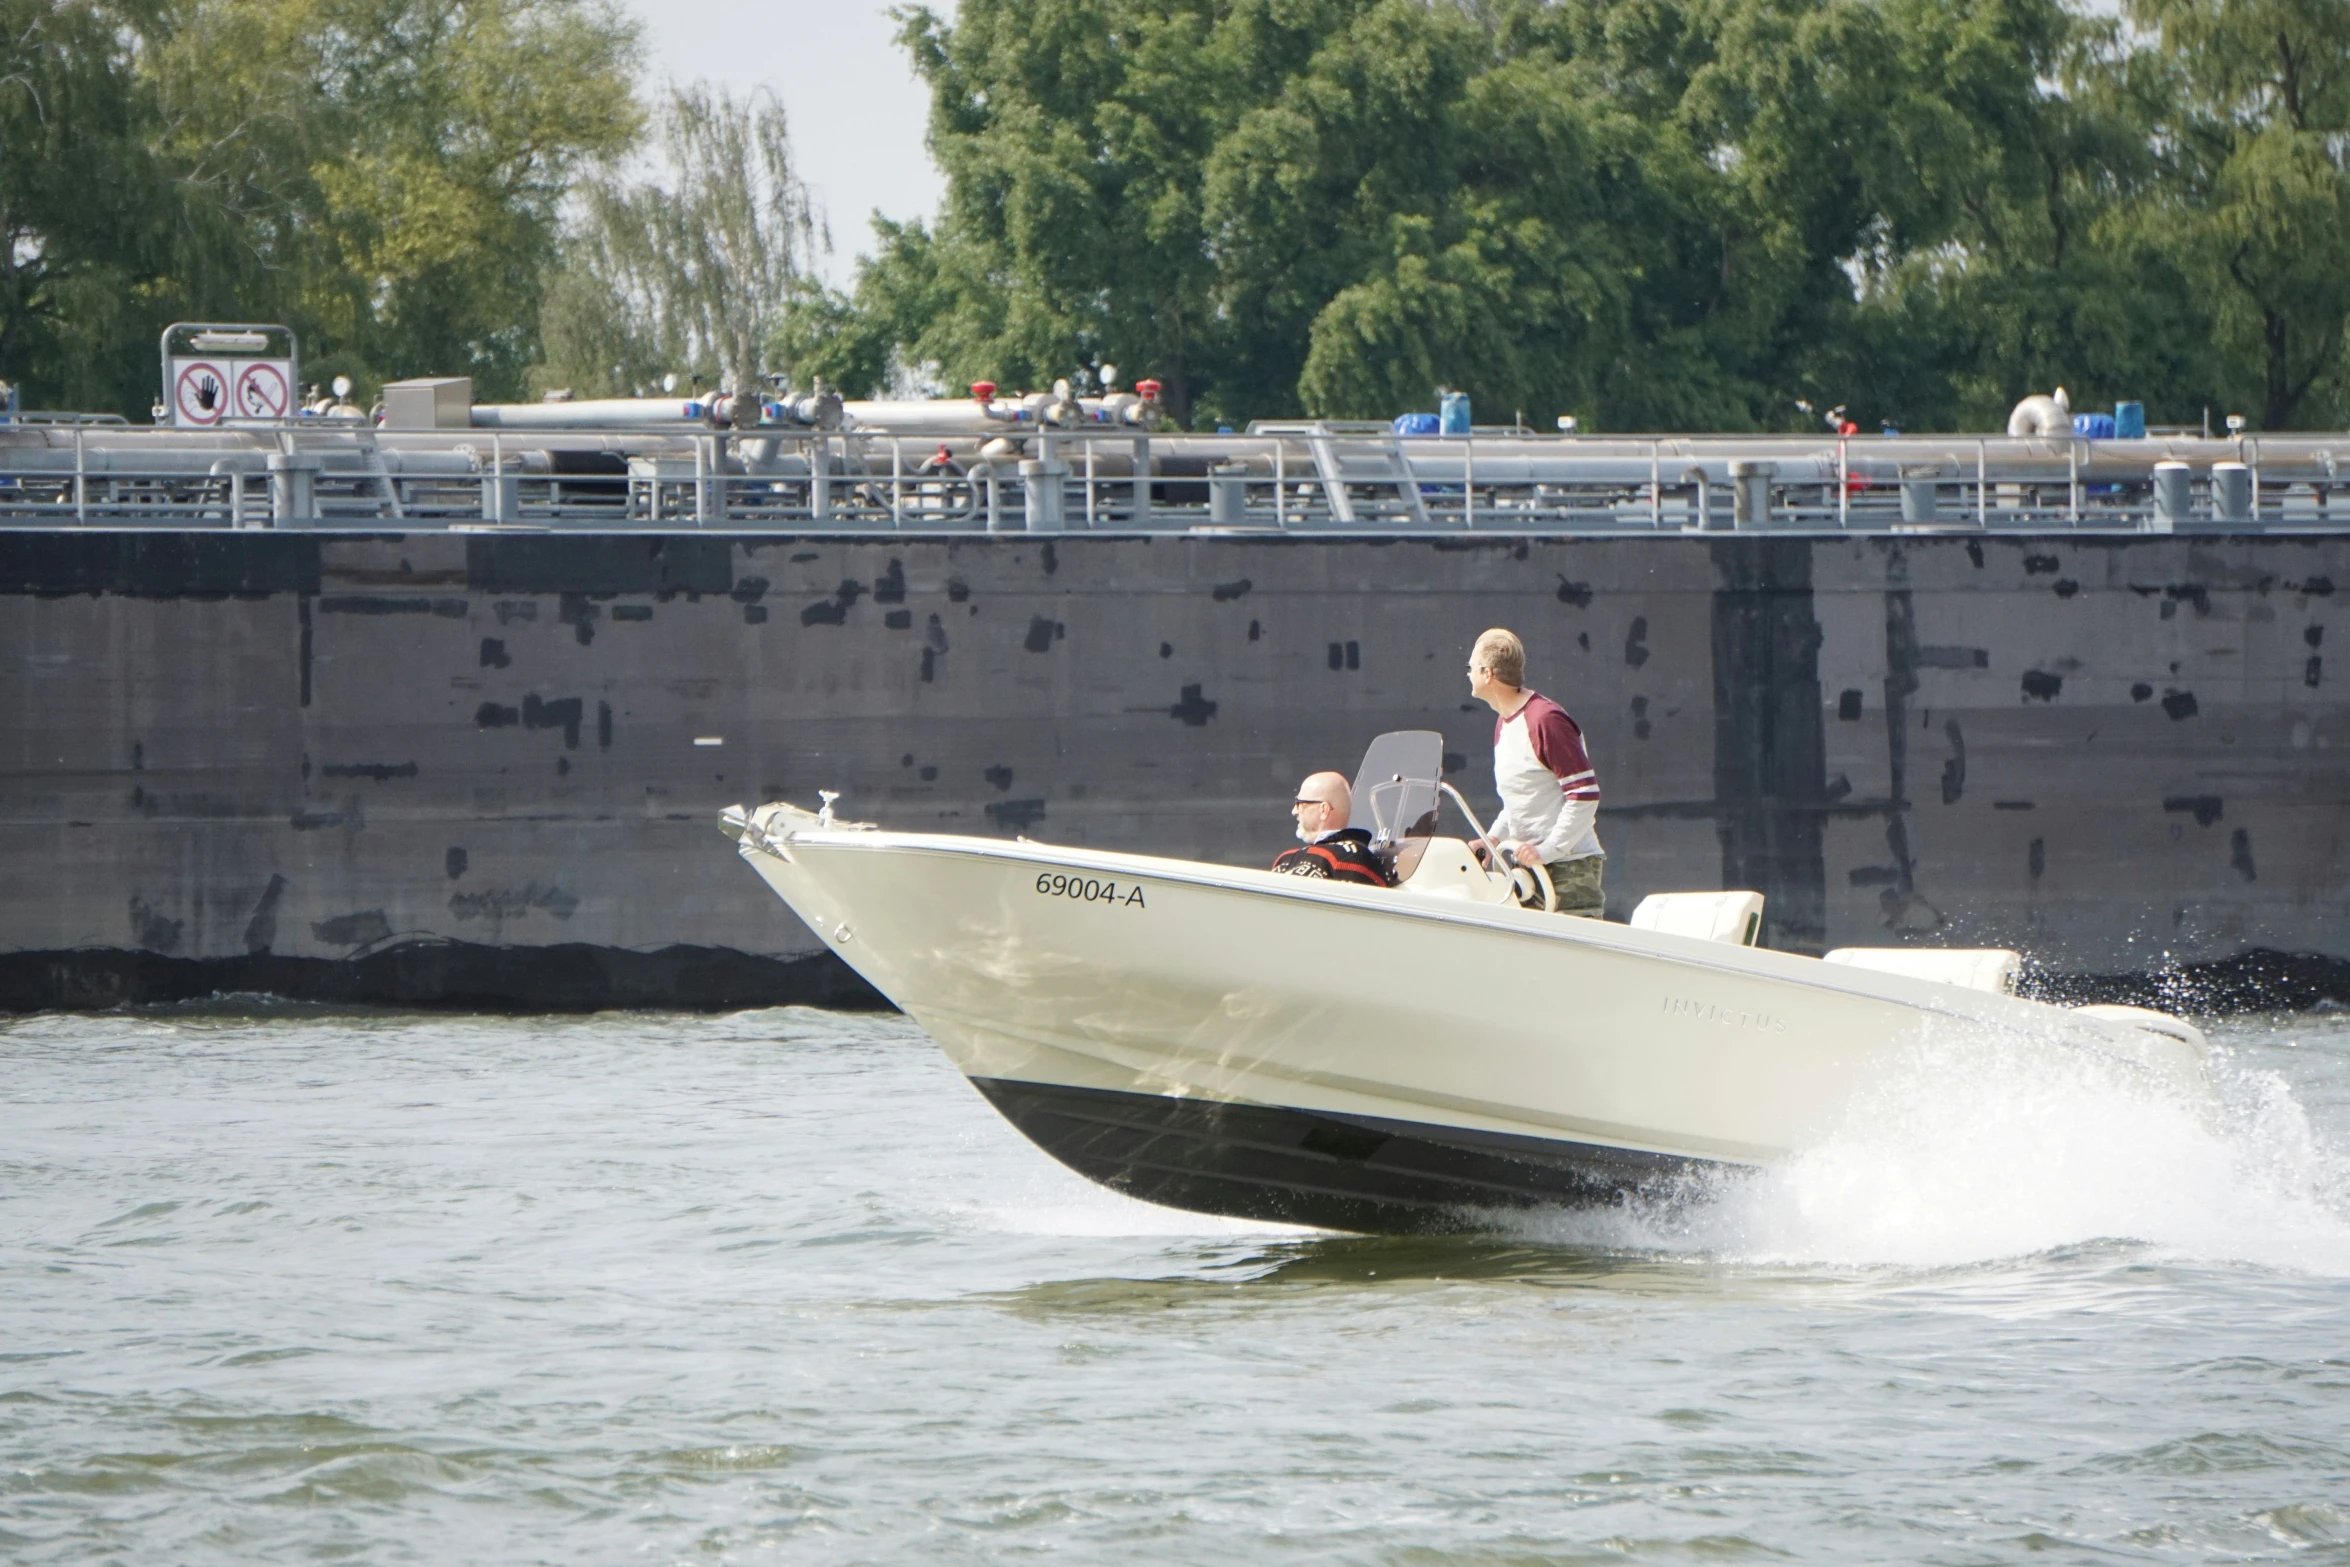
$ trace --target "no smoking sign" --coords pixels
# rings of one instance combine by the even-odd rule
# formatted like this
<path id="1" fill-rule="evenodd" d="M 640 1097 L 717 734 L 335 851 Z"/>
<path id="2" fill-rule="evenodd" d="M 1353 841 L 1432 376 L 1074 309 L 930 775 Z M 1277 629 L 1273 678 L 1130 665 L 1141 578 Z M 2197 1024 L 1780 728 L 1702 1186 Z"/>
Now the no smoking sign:
<path id="1" fill-rule="evenodd" d="M 254 361 L 243 364 L 237 372 L 233 402 L 236 416 L 244 419 L 273 420 L 286 418 L 291 411 L 292 395 L 288 370 L 275 361 Z"/>

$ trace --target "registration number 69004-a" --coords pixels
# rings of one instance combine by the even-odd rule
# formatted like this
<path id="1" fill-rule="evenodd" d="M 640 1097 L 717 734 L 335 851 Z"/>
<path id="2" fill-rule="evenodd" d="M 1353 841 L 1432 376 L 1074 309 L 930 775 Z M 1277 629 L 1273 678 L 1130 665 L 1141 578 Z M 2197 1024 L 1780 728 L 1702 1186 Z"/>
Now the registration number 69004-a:
<path id="1" fill-rule="evenodd" d="M 1086 903 L 1133 908 L 1147 908 L 1143 889 L 1140 885 L 1053 873 L 1041 873 L 1035 881 L 1035 891 L 1040 895 Z"/>

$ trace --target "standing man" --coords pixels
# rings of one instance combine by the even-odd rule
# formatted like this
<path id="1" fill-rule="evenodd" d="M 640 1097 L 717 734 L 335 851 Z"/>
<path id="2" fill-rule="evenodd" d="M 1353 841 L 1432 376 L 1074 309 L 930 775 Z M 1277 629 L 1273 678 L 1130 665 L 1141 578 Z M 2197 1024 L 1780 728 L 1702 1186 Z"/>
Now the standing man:
<path id="1" fill-rule="evenodd" d="M 1481 633 L 1472 650 L 1467 671 L 1472 694 L 1495 710 L 1494 771 L 1503 808 L 1489 830 L 1504 855 L 1519 865 L 1543 864 L 1557 893 L 1558 912 L 1602 918 L 1604 852 L 1594 830 L 1601 791 L 1578 725 L 1557 703 L 1525 687 L 1525 649 L 1515 633 L 1498 628 Z"/>

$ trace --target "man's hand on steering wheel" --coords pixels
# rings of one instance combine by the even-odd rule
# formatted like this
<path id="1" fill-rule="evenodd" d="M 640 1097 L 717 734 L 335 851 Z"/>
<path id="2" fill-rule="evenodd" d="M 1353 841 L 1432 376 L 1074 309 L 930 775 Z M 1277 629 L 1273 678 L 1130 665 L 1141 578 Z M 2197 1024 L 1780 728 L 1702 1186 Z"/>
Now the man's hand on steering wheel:
<path id="1" fill-rule="evenodd" d="M 1519 866 L 1528 866 L 1540 864 L 1540 859 L 1535 847 L 1514 839 L 1505 839 L 1496 844 L 1506 863 Z M 1483 841 L 1472 846 L 1481 863 L 1488 859 L 1487 849 Z"/>

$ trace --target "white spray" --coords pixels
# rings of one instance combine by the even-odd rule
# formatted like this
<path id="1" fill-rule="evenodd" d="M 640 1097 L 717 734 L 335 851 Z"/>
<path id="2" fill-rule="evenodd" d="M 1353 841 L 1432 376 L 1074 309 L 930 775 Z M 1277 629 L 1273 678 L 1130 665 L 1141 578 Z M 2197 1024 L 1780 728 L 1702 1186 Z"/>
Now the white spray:
<path id="1" fill-rule="evenodd" d="M 2193 1106 L 2077 1051 L 1944 1039 L 1908 1050 L 1816 1137 L 1763 1171 L 1717 1183 L 1709 1201 L 1636 1204 L 1619 1213 L 1547 1218 L 1532 1227 L 1546 1239 L 1699 1253 L 1726 1260 L 1854 1266 L 1939 1267 L 2023 1256 L 2100 1241 L 2136 1242 L 2166 1256 L 2350 1276 L 2350 1162 L 2322 1143 L 2301 1103 L 2279 1076 L 2218 1059 L 2219 1108 Z"/>

